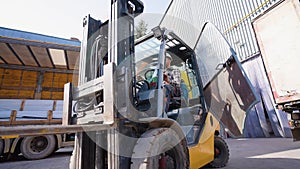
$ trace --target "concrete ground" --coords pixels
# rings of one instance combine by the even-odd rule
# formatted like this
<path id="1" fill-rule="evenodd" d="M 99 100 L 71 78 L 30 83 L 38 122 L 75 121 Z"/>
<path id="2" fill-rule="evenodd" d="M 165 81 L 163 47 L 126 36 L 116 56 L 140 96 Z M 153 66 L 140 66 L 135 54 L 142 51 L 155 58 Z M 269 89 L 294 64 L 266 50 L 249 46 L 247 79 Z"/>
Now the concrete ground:
<path id="1" fill-rule="evenodd" d="M 300 168 L 300 142 L 293 142 L 292 139 L 274 138 L 270 139 L 237 139 L 239 140 L 227 139 L 230 150 L 230 159 L 228 165 L 223 169 L 254 169 L 252 168 L 259 169 L 281 169 L 296 168 Z"/>
<path id="2" fill-rule="evenodd" d="M 0 169 L 68 169 L 69 167 L 69 163 L 70 157 L 72 153 L 73 148 L 71 147 L 67 147 L 69 148 L 64 148 L 59 150 L 49 157 L 45 159 L 37 160 L 31 160 L 33 161 L 27 160 L 22 156 L 21 155 L 12 160 L 6 162 L 0 161 Z"/>
<path id="3" fill-rule="evenodd" d="M 300 142 L 294 142 L 290 139 L 278 138 L 264 139 L 227 139 L 226 142 L 228 143 L 230 151 L 230 159 L 228 165 L 223 169 L 279 169 L 296 168 L 300 168 Z M 68 168 L 69 160 L 71 153 L 72 149 L 67 148 L 60 150 L 47 159 L 31 161 L 27 161 L 21 156 L 17 159 L 13 161 L 5 162 L 0 162 L 0 169 L 64 169 Z"/>

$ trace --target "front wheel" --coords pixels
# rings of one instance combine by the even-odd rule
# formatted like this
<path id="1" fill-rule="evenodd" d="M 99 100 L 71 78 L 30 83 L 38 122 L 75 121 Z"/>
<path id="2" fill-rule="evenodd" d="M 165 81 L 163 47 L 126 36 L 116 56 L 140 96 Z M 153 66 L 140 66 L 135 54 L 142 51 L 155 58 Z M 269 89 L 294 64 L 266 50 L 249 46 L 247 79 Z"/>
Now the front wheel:
<path id="1" fill-rule="evenodd" d="M 220 168 L 226 166 L 228 162 L 229 158 L 229 149 L 227 144 L 221 137 L 215 136 L 214 141 L 214 159 L 210 164 L 209 162 L 209 166 L 213 168 Z"/>
<path id="2" fill-rule="evenodd" d="M 53 153 L 56 147 L 56 140 L 54 136 L 52 135 L 40 135 L 42 136 L 37 136 L 25 137 L 22 141 L 20 147 L 21 152 L 25 158 L 32 160 L 41 159 L 46 157 Z"/>
<path id="3" fill-rule="evenodd" d="M 180 138 L 177 133 L 173 130 L 169 128 L 159 128 L 157 129 L 153 129 L 146 132 L 139 139 L 136 144 L 134 148 L 132 159 L 131 169 L 185 169 L 189 168 L 189 156 L 186 142 L 184 138 Z"/>

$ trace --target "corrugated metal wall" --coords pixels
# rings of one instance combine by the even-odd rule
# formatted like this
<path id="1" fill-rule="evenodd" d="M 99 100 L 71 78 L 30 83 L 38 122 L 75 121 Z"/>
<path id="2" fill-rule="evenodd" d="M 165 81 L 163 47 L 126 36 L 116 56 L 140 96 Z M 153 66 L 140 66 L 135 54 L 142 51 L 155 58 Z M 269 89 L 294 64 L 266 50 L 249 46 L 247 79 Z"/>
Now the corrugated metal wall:
<path id="1" fill-rule="evenodd" d="M 236 51 L 241 59 L 242 60 L 259 52 L 251 22 L 253 19 L 281 0 L 173 0 L 171 5 L 161 22 L 161 26 L 170 28 L 192 47 L 194 47 L 200 34 L 203 23 L 207 21 L 211 22 L 217 26 L 227 39 Z"/>

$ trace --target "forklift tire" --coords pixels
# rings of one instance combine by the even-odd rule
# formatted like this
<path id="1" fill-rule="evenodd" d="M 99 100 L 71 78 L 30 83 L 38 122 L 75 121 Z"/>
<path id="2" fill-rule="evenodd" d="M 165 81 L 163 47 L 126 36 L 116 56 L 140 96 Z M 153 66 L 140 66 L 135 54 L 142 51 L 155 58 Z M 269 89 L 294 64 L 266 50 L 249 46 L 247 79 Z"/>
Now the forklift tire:
<path id="1" fill-rule="evenodd" d="M 189 157 L 187 145 L 186 140 L 179 137 L 177 133 L 173 130 L 169 128 L 159 128 L 157 129 L 153 129 L 146 132 L 139 139 L 136 144 L 134 148 L 132 158 L 131 169 L 165 169 L 163 168 L 170 169 L 189 169 Z"/>
<path id="2" fill-rule="evenodd" d="M 4 148 L 4 143 L 2 139 L 0 139 L 0 157 L 2 155 Z"/>
<path id="3" fill-rule="evenodd" d="M 22 141 L 20 147 L 21 152 L 26 159 L 34 160 L 39 159 L 45 158 L 54 152 L 54 151 L 56 147 L 56 140 L 54 136 L 52 135 L 43 135 L 39 136 L 35 136 L 25 137 Z"/>
<path id="4" fill-rule="evenodd" d="M 212 168 L 220 168 L 226 166 L 228 162 L 229 158 L 229 149 L 227 144 L 221 137 L 215 136 L 214 141 L 214 146 L 215 152 L 214 159 L 208 166 Z"/>

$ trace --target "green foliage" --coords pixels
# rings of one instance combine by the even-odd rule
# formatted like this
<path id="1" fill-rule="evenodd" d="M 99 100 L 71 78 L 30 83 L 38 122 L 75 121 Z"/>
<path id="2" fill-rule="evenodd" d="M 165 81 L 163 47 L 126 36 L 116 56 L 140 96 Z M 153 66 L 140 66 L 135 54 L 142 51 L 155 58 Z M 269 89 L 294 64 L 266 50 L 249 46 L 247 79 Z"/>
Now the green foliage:
<path id="1" fill-rule="evenodd" d="M 135 39 L 137 39 L 145 35 L 146 35 L 147 29 L 148 24 L 143 20 L 140 20 L 136 27 L 135 28 Z"/>

